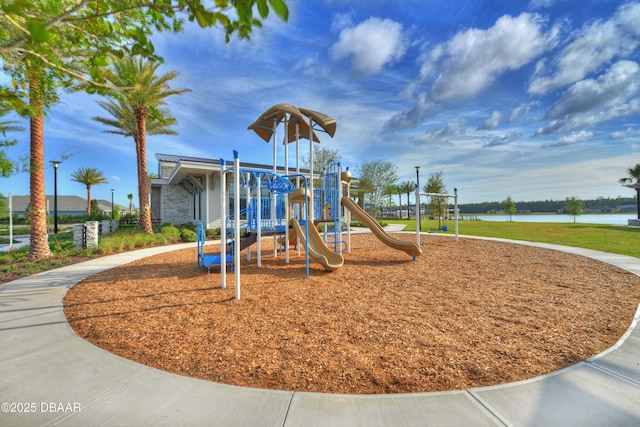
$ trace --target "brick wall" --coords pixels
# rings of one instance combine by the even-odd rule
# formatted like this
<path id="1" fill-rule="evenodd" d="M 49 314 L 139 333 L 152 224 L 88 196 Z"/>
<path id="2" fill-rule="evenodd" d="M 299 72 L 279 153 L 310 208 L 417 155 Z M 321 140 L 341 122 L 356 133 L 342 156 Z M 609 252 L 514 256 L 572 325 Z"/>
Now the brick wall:
<path id="1" fill-rule="evenodd" d="M 180 224 L 192 221 L 193 217 L 192 207 L 193 203 L 193 198 L 181 185 L 163 185 L 161 192 L 161 216 L 162 222 L 170 222 L 174 224 Z"/>

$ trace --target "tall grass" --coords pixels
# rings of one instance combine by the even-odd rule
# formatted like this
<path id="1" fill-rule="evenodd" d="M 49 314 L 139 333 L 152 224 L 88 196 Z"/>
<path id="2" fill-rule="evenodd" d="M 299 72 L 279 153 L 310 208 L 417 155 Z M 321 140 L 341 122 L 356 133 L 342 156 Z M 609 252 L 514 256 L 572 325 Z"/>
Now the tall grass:
<path id="1" fill-rule="evenodd" d="M 159 232 L 153 234 L 149 234 L 141 232 L 133 232 L 126 230 L 119 230 L 114 233 L 101 237 L 98 247 L 98 251 L 102 254 L 110 254 L 129 250 L 170 244 L 179 242 L 179 236 L 177 237 L 173 234 Z"/>
<path id="2" fill-rule="evenodd" d="M 118 231 L 100 238 L 98 248 L 94 249 L 75 249 L 72 232 L 65 232 L 50 236 L 49 245 L 52 252 L 52 257 L 33 261 L 28 261 L 29 248 L 28 246 L 15 249 L 10 252 L 0 252 L 0 275 L 4 274 L 22 277 L 59 267 L 82 259 L 142 248 L 171 244 L 179 242 L 182 234 L 169 229 L 165 234 L 161 231 L 153 234 L 149 234 L 127 230 L 118 230 Z"/>

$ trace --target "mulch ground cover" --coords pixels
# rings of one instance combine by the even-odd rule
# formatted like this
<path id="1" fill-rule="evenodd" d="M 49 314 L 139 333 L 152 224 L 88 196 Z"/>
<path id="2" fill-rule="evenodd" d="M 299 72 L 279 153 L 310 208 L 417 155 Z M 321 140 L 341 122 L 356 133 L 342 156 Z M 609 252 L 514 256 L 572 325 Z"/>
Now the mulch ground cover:
<path id="1" fill-rule="evenodd" d="M 262 268 L 257 268 L 255 251 L 250 262 L 242 254 L 241 300 L 234 300 L 234 274 L 228 271 L 226 288 L 221 288 L 219 271 L 204 274 L 196 267 L 196 248 L 174 251 L 136 261 L 87 278 L 68 292 L 64 302 L 65 314 L 76 333 L 93 344 L 126 358 L 170 372 L 228 384 L 271 389 L 337 393 L 370 394 L 440 391 L 492 385 L 530 378 L 575 364 L 611 347 L 628 328 L 640 300 L 640 278 L 621 269 L 591 259 L 550 250 L 502 242 L 434 236 L 422 237 L 423 254 L 414 261 L 406 254 L 388 248 L 371 235 L 352 235 L 352 252 L 344 254 L 345 266 L 331 273 L 312 261 L 310 278 L 305 278 L 305 258 L 293 251 L 288 265 L 283 255 L 273 258 L 272 239 L 263 240 Z M 412 234 L 397 234 L 398 239 L 414 240 Z"/>

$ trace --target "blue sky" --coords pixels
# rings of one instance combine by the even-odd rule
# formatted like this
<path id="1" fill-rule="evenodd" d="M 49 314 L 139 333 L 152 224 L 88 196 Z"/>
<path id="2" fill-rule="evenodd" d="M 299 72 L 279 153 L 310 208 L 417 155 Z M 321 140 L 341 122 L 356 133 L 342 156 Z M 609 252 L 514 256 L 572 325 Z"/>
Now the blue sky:
<path id="1" fill-rule="evenodd" d="M 243 161 L 271 164 L 272 147 L 247 128 L 265 109 L 282 102 L 322 112 L 337 119 L 338 127 L 334 138 L 321 134 L 321 145 L 340 151 L 343 166 L 356 170 L 363 161 L 386 160 L 396 165 L 401 180 L 415 180 L 415 166 L 420 166 L 422 185 L 430 173 L 442 170 L 449 192 L 458 187 L 461 203 L 504 200 L 510 194 L 515 201 L 630 196 L 635 193 L 616 182 L 640 160 L 640 2 L 551 0 L 512 1 L 370 0 L 289 0 L 290 18 L 286 23 L 270 17 L 249 42 L 235 40 L 226 45 L 221 31 L 188 26 L 183 34 L 155 36 L 157 52 L 166 60 L 161 70 L 179 72 L 171 87 L 192 90 L 169 100 L 168 106 L 178 121 L 178 136 L 150 136 L 147 141 L 149 171 L 156 171 L 155 153 L 230 159 L 236 149 Z M 84 186 L 69 179 L 79 167 L 93 167 L 103 172 L 110 182 L 92 188 L 92 197 L 110 200 L 113 187 L 118 203 L 128 205 L 126 193 L 137 195 L 136 164 L 133 140 L 103 132 L 104 128 L 90 117 L 107 115 L 97 104 L 98 97 L 71 93 L 52 109 L 45 123 L 46 158 L 53 161 L 63 153 L 73 154 L 59 168 L 58 194 L 86 196 Z M 29 194 L 27 173 L 0 180 L 1 193 Z M 27 134 L 16 135 L 21 143 L 8 152 L 14 158 L 29 152 Z M 53 193 L 53 169 L 46 170 L 48 195 Z M 303 145 L 302 156 L 308 156 L 308 144 Z"/>

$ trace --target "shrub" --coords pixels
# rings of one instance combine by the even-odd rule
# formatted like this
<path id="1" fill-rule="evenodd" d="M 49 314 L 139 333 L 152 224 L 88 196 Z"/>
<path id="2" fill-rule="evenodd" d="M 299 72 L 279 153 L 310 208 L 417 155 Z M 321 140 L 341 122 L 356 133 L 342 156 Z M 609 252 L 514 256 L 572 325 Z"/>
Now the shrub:
<path id="1" fill-rule="evenodd" d="M 219 239 L 220 237 L 220 228 L 208 229 L 210 228 L 206 229 L 205 228 L 205 232 L 207 239 Z"/>
<path id="2" fill-rule="evenodd" d="M 179 240 L 180 236 L 180 230 L 176 227 L 172 225 L 163 225 L 161 228 L 160 232 L 165 236 L 171 241 L 175 241 Z"/>
<path id="3" fill-rule="evenodd" d="M 187 242 L 195 242 L 196 240 L 196 232 L 192 230 L 187 229 L 183 229 L 181 232 L 181 240 Z"/>
<path id="4" fill-rule="evenodd" d="M 185 229 L 195 231 L 196 229 L 196 224 L 195 226 L 192 222 L 188 222 L 186 223 L 185 223 L 177 225 L 177 227 L 181 229 Z"/>

